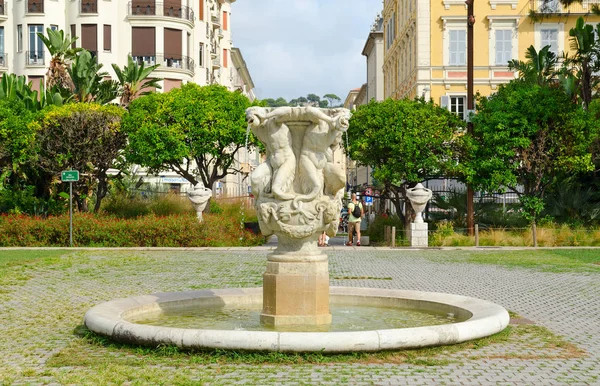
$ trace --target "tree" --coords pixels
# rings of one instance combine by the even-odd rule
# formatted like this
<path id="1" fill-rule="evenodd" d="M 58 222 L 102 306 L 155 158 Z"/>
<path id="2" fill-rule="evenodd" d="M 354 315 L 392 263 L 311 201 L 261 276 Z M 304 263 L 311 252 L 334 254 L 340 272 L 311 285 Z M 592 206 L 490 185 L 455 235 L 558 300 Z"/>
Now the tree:
<path id="1" fill-rule="evenodd" d="M 341 100 L 337 95 L 333 94 L 325 94 L 322 98 L 328 101 L 328 106 L 331 107 L 337 107 L 341 104 Z"/>
<path id="2" fill-rule="evenodd" d="M 546 191 L 561 180 L 561 176 L 570 175 L 593 170 L 592 158 L 590 148 L 598 130 L 598 123 L 593 117 L 576 104 L 571 103 L 569 97 L 562 88 L 552 85 L 539 85 L 520 80 L 516 80 L 500 87 L 497 93 L 487 98 L 480 98 L 478 113 L 473 119 L 472 156 L 468 163 L 468 182 L 478 189 L 492 191 L 511 190 L 519 196 L 526 217 L 534 224 L 544 207 L 543 202 Z"/>
<path id="3" fill-rule="evenodd" d="M 406 189 L 415 184 L 431 177 L 458 173 L 458 159 L 462 148 L 461 139 L 464 131 L 465 123 L 454 114 L 435 105 L 432 102 L 388 99 L 382 102 L 371 101 L 366 105 L 361 106 L 353 113 L 348 131 L 349 156 L 360 164 L 373 167 L 373 177 L 385 186 L 383 194 L 389 196 L 396 207 L 396 211 L 403 220 L 407 220 L 402 214 L 402 205 L 406 200 Z"/>
<path id="4" fill-rule="evenodd" d="M 572 56 L 566 54 L 563 59 L 563 64 L 561 73 L 562 77 L 562 82 L 567 85 L 566 89 L 572 95 L 580 98 L 584 108 L 587 110 L 591 102 L 593 93 L 599 81 L 597 73 L 600 69 L 600 42 L 596 34 L 600 34 L 600 25 L 598 25 L 595 34 L 593 26 L 585 24 L 583 17 L 579 17 L 574 28 L 570 29 L 570 47 L 573 52 Z"/>
<path id="5" fill-rule="evenodd" d="M 178 174 L 194 185 L 200 181 L 207 187 L 211 188 L 215 182 L 228 174 L 240 172 L 232 168 L 235 156 L 238 150 L 245 145 L 247 126 L 245 119 L 245 111 L 250 105 L 249 100 L 239 92 L 232 92 L 219 85 L 199 86 L 191 82 L 179 88 L 163 94 L 150 94 L 135 100 L 130 104 L 129 113 L 124 117 L 123 126 L 129 136 L 128 160 L 149 168 L 151 172 L 171 170 Z"/>
<path id="6" fill-rule="evenodd" d="M 34 157 L 35 127 L 30 123 L 34 120 L 34 115 L 27 108 L 23 102 L 13 98 L 0 99 L 0 189 L 4 184 L 5 180 L 14 172 L 19 170 L 19 167 Z"/>
<path id="7" fill-rule="evenodd" d="M 108 103 L 116 98 L 118 94 L 118 83 L 113 80 L 104 80 L 104 77 L 108 76 L 108 72 L 100 72 L 103 65 L 98 63 L 88 50 L 82 50 L 75 58 L 68 71 L 74 86 L 74 99 L 78 102 L 96 102 L 102 104 Z"/>
<path id="8" fill-rule="evenodd" d="M 319 107 L 322 108 L 326 108 L 328 107 L 328 103 L 330 103 L 326 100 L 320 100 L 318 103 Z"/>
<path id="9" fill-rule="evenodd" d="M 304 97 L 301 96 L 296 99 L 299 106 L 304 106 L 307 102 L 308 104 L 308 99 Z"/>
<path id="10" fill-rule="evenodd" d="M 40 33 L 37 34 L 49 51 L 52 57 L 46 76 L 46 89 L 52 89 L 55 85 L 61 88 L 71 90 L 73 86 L 67 70 L 66 61 L 74 59 L 77 53 L 83 49 L 79 48 L 72 48 L 72 44 L 78 39 L 76 37 L 70 38 L 68 34 L 65 38 L 64 30 L 53 30 L 47 27 L 47 37 Z"/>
<path id="11" fill-rule="evenodd" d="M 532 44 L 527 50 L 525 56 L 528 60 L 525 62 L 514 59 L 508 62 L 508 66 L 510 70 L 515 70 L 519 71 L 519 78 L 529 82 L 541 85 L 550 82 L 554 75 L 557 59 L 556 55 L 551 51 L 549 45 L 545 46 L 538 52 Z"/>
<path id="12" fill-rule="evenodd" d="M 80 181 L 73 184 L 75 200 L 80 211 L 88 211 L 88 200 L 95 190 L 96 195 L 95 212 L 99 210 L 102 200 L 107 193 L 108 170 L 116 165 L 120 158 L 127 141 L 126 135 L 120 128 L 121 117 L 124 113 L 124 109 L 110 105 L 104 106 L 94 103 L 73 103 L 58 107 L 51 107 L 44 111 L 39 126 L 37 137 L 37 142 L 40 168 L 56 178 L 62 170 L 72 169 L 80 171 Z"/>
<path id="13" fill-rule="evenodd" d="M 314 94 L 310 93 L 312 94 L 308 94 L 306 98 L 309 103 L 313 106 L 318 106 L 319 102 L 320 102 L 320 98 L 318 95 Z"/>
<path id="14" fill-rule="evenodd" d="M 148 94 L 152 88 L 159 89 L 162 87 L 157 83 L 162 79 L 155 78 L 149 79 L 149 75 L 160 65 L 153 65 L 146 68 L 143 61 L 138 64 L 131 56 L 128 56 L 128 63 L 122 70 L 115 64 L 111 64 L 114 70 L 118 79 L 120 87 L 119 93 L 121 106 L 126 107 L 129 105 L 132 100 L 140 96 Z"/>

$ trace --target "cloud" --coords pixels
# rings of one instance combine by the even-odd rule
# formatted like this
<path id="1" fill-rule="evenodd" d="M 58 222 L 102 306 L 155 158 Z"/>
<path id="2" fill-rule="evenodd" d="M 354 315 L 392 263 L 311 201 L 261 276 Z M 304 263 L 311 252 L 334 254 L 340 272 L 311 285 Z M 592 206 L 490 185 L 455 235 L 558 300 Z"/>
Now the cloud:
<path id="1" fill-rule="evenodd" d="M 240 0 L 232 4 L 232 29 L 234 45 L 241 50 L 255 84 L 259 98 L 274 98 L 283 97 L 288 100 L 313 93 L 321 96 L 328 93 L 334 93 L 344 100 L 350 89 L 359 87 L 366 82 L 366 59 L 361 53 L 376 15 L 381 12 L 381 0 Z"/>

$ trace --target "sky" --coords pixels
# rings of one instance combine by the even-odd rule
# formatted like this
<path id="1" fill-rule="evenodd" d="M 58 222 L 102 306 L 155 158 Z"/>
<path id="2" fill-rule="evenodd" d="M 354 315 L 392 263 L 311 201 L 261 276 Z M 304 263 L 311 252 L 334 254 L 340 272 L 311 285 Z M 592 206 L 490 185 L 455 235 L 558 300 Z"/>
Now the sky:
<path id="1" fill-rule="evenodd" d="M 254 83 L 256 96 L 261 99 L 282 97 L 288 100 L 314 93 L 321 97 L 326 94 L 333 93 L 340 97 L 343 102 L 351 89 L 361 87 L 366 81 L 366 57 L 361 54 L 372 25 L 377 14 L 381 12 L 383 6 L 381 0 L 237 0 L 232 5 L 231 21 L 233 45 L 240 49 Z"/>

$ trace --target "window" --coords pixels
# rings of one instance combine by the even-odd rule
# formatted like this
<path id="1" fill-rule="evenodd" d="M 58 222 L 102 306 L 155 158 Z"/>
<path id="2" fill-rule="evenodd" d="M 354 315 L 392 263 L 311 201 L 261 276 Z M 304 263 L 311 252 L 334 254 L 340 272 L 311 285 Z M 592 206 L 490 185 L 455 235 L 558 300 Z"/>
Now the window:
<path id="1" fill-rule="evenodd" d="M 71 34 L 71 38 L 73 38 L 77 36 L 76 33 L 76 26 L 75 24 L 71 24 L 70 27 Z M 76 42 L 75 39 L 71 45 L 71 48 L 76 48 Z"/>
<path id="2" fill-rule="evenodd" d="M 0 67 L 6 67 L 7 64 L 6 61 L 4 38 L 4 27 L 0 27 Z"/>
<path id="3" fill-rule="evenodd" d="M 224 11 L 222 12 L 223 16 L 222 23 L 223 27 L 223 30 L 227 31 L 228 29 L 228 15 L 226 11 Z"/>
<path id="4" fill-rule="evenodd" d="M 51 30 L 53 31 L 57 31 L 59 29 L 58 26 L 59 25 L 50 25 Z"/>
<path id="5" fill-rule="evenodd" d="M 98 29 L 96 24 L 81 24 L 81 47 L 87 50 L 91 53 L 93 57 L 97 57 L 98 51 Z"/>
<path id="6" fill-rule="evenodd" d="M 228 51 L 227 49 L 223 49 L 223 67 L 226 68 L 228 67 Z"/>
<path id="7" fill-rule="evenodd" d="M 449 110 L 454 113 L 458 115 L 460 118 L 465 119 L 466 99 L 466 97 L 462 96 L 450 96 L 449 99 Z"/>
<path id="8" fill-rule="evenodd" d="M 104 51 L 110 52 L 112 47 L 111 44 L 112 34 L 111 25 L 106 25 L 106 23 L 103 27 L 103 47 Z"/>
<path id="9" fill-rule="evenodd" d="M 22 52 L 23 50 L 23 30 L 22 25 L 17 25 L 17 50 L 18 52 Z"/>
<path id="10" fill-rule="evenodd" d="M 29 25 L 29 64 L 43 64 L 44 50 L 44 46 L 41 38 L 36 34 L 43 33 L 43 25 Z"/>
<path id="11" fill-rule="evenodd" d="M 204 43 L 199 43 L 199 66 L 202 67 L 204 66 Z"/>
<path id="12" fill-rule="evenodd" d="M 395 38 L 396 33 L 395 30 L 396 23 L 395 21 L 396 17 L 396 13 L 392 13 L 392 18 L 388 21 L 386 29 L 386 49 L 390 49 L 389 48 L 392 44 Z"/>
<path id="13" fill-rule="evenodd" d="M 204 21 L 204 0 L 199 0 L 199 19 L 200 21 Z"/>
<path id="14" fill-rule="evenodd" d="M 541 39 L 541 44 L 540 49 L 550 44 L 550 51 L 558 55 L 558 29 L 540 29 Z"/>
<path id="15" fill-rule="evenodd" d="M 495 49 L 495 64 L 501 66 L 506 66 L 508 62 L 512 59 L 512 30 L 508 29 L 500 29 L 495 31 L 495 40 L 496 44 Z"/>
<path id="16" fill-rule="evenodd" d="M 449 30 L 449 66 L 462 66 L 466 65 L 466 30 Z"/>

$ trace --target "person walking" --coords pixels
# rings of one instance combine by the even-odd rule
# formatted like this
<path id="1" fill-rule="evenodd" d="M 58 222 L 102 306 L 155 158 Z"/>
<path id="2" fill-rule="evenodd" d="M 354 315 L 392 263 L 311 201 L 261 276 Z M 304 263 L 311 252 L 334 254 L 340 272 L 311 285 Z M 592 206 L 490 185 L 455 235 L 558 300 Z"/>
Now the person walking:
<path id="1" fill-rule="evenodd" d="M 360 242 L 361 232 L 360 228 L 361 224 L 361 220 L 364 214 L 364 210 L 362 204 L 358 201 L 355 193 L 352 193 L 351 197 L 351 201 L 348 205 L 348 242 L 345 244 L 348 246 L 353 246 L 353 235 L 355 230 L 357 234 L 357 239 L 356 246 L 361 246 Z"/>

